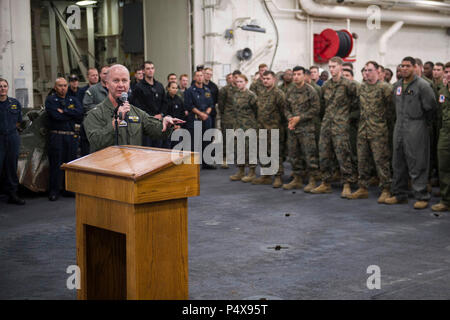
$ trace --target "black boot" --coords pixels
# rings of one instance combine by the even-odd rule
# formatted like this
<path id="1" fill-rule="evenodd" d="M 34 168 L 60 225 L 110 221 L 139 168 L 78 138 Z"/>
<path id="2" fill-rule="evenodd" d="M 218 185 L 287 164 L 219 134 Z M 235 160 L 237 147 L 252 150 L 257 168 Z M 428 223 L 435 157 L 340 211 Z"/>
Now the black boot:
<path id="1" fill-rule="evenodd" d="M 12 204 L 23 205 L 25 204 L 25 201 L 23 199 L 19 198 L 16 192 L 12 192 L 9 197 L 8 202 L 8 203 Z"/>

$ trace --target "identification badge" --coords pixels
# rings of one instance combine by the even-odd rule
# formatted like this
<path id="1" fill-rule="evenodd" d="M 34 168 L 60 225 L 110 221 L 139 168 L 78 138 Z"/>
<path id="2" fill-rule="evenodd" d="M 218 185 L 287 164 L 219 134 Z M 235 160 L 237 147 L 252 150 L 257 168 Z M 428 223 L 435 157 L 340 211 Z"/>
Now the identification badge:
<path id="1" fill-rule="evenodd" d="M 119 124 L 119 127 L 127 127 L 128 125 L 128 124 L 125 120 L 121 120 Z"/>
<path id="2" fill-rule="evenodd" d="M 402 87 L 398 87 L 397 90 L 396 94 L 399 96 L 401 95 L 402 91 Z"/>
<path id="3" fill-rule="evenodd" d="M 140 118 L 137 116 L 129 116 L 128 118 L 130 123 L 140 123 Z"/>
<path id="4" fill-rule="evenodd" d="M 445 101 L 445 96 L 444 95 L 440 95 L 439 100 L 440 103 L 444 103 Z"/>
<path id="5" fill-rule="evenodd" d="M 11 109 L 14 110 L 18 109 L 17 108 L 17 105 L 11 105 Z"/>
<path id="6" fill-rule="evenodd" d="M 212 95 L 208 92 L 206 92 L 205 95 L 206 98 L 210 98 L 211 96 Z"/>
<path id="7" fill-rule="evenodd" d="M 70 109 L 74 109 L 76 107 L 72 104 L 71 104 L 66 108 Z"/>

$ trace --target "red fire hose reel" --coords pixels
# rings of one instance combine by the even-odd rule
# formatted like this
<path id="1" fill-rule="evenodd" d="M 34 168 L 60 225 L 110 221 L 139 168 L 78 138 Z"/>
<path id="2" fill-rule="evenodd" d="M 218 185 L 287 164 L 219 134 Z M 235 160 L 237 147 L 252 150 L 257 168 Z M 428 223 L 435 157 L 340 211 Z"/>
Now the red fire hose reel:
<path id="1" fill-rule="evenodd" d="M 314 34 L 314 58 L 315 62 L 320 63 L 325 63 L 334 56 L 338 56 L 344 59 L 349 56 L 353 48 L 353 37 L 351 33 L 346 30 L 342 30 L 336 31 L 332 29 L 325 29 L 319 34 Z"/>

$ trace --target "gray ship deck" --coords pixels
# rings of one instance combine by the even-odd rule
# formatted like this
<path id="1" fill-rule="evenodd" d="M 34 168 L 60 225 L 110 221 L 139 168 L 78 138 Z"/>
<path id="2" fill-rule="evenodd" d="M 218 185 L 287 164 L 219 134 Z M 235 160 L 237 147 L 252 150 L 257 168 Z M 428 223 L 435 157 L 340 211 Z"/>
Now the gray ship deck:
<path id="1" fill-rule="evenodd" d="M 450 299 L 450 213 L 435 215 L 429 209 L 418 211 L 413 209 L 413 199 L 406 205 L 387 206 L 376 204 L 377 191 L 372 188 L 369 199 L 352 201 L 340 199 L 340 189 L 336 185 L 332 195 L 311 195 L 298 191 L 285 191 L 266 186 L 256 186 L 229 181 L 228 177 L 235 169 L 201 171 L 201 196 L 189 199 L 189 299 L 436 299 Z M 21 207 L 6 204 L 5 196 L 0 196 L 0 299 L 76 299 L 76 292 L 66 289 L 66 267 L 76 264 L 75 237 L 75 202 L 73 198 L 62 198 L 55 202 L 48 202 L 46 195 L 25 195 L 27 204 Z M 378 265 L 381 270 L 381 289 L 369 290 L 365 284 L 369 275 L 366 271 L 369 265 Z M 280 245 L 282 250 L 272 249 Z M 432 205 L 439 199 L 433 198 Z"/>

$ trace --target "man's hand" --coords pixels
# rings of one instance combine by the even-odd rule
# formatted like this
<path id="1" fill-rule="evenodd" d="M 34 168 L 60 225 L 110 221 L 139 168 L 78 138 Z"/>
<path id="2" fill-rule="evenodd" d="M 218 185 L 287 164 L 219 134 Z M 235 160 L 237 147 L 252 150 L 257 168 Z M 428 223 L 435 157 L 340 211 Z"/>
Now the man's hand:
<path id="1" fill-rule="evenodd" d="M 296 116 L 291 118 L 290 117 L 288 125 L 288 129 L 292 131 L 293 129 L 294 131 L 297 124 L 298 124 L 300 120 L 300 116 Z"/>
<path id="2" fill-rule="evenodd" d="M 59 108 L 57 108 L 57 111 L 62 114 L 63 113 L 64 113 L 63 109 Z"/>
<path id="3" fill-rule="evenodd" d="M 168 127 L 178 125 L 176 124 L 181 124 L 186 122 L 177 118 L 173 118 L 170 116 L 166 116 L 162 119 L 163 125 L 162 133 L 166 131 Z"/>
<path id="4" fill-rule="evenodd" d="M 207 113 L 201 112 L 200 115 L 201 120 L 204 121 L 208 119 L 209 115 Z"/>
<path id="5" fill-rule="evenodd" d="M 158 115 L 154 115 L 154 118 L 161 120 L 162 120 L 162 115 L 160 114 L 156 114 Z"/>
<path id="6" fill-rule="evenodd" d="M 118 112 L 120 119 L 125 119 L 125 117 L 126 113 L 130 111 L 130 105 L 128 101 L 125 101 L 122 106 L 119 107 Z"/>

